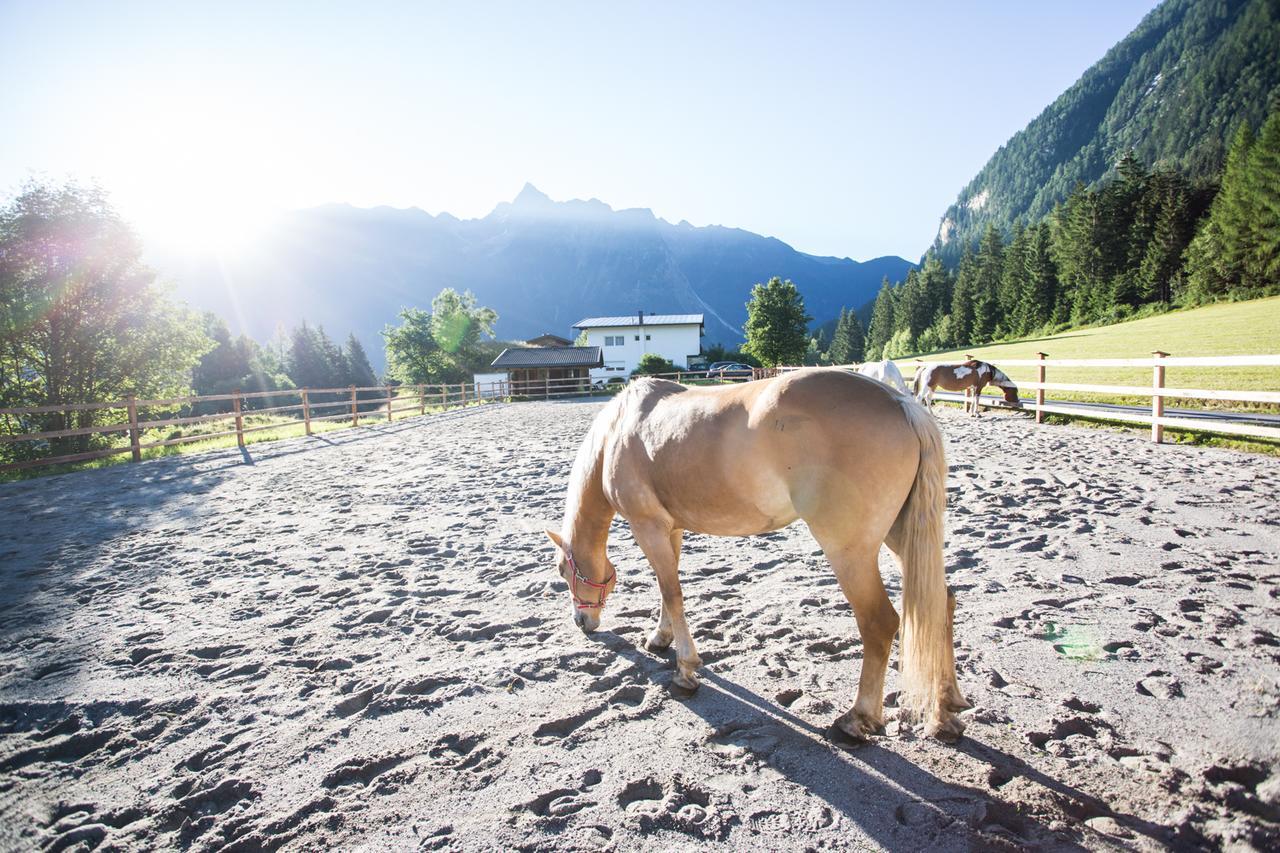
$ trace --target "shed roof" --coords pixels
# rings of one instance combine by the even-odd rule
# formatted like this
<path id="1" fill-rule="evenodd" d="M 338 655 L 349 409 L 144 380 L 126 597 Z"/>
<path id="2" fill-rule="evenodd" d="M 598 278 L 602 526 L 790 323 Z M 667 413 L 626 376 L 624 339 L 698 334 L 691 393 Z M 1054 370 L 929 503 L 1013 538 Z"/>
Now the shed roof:
<path id="1" fill-rule="evenodd" d="M 703 314 L 676 314 L 666 315 L 656 314 L 643 316 L 643 322 L 637 314 L 632 315 L 585 318 L 572 326 L 577 329 L 608 327 L 630 327 L 642 325 L 704 325 Z"/>
<path id="2" fill-rule="evenodd" d="M 601 347 L 514 347 L 506 349 L 490 364 L 495 368 L 581 367 L 603 367 Z"/>

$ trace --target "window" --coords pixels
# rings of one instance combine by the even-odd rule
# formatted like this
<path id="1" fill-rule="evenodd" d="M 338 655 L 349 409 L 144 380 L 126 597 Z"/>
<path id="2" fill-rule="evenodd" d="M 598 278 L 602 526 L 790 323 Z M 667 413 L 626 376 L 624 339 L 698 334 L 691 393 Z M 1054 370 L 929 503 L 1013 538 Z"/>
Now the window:
<path id="1" fill-rule="evenodd" d="M 651 340 L 651 336 L 647 334 L 645 336 L 645 340 L 647 341 Z"/>
<path id="2" fill-rule="evenodd" d="M 624 345 L 624 336 L 620 335 L 616 336 L 605 336 L 604 341 L 605 347 L 620 346 Z"/>
<path id="3" fill-rule="evenodd" d="M 626 366 L 624 362 L 606 362 L 604 368 L 605 372 L 626 372 Z"/>
<path id="4" fill-rule="evenodd" d="M 640 336 L 638 335 L 635 336 L 635 341 L 639 341 L 640 340 Z"/>

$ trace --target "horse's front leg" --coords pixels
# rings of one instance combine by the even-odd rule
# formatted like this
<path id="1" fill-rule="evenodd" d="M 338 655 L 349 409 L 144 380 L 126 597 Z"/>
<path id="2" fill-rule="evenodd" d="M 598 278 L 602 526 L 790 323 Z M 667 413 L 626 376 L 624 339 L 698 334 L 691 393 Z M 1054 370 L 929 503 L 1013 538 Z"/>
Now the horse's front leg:
<path id="1" fill-rule="evenodd" d="M 699 684 L 696 671 L 702 664 L 684 616 L 682 592 L 678 576 L 678 566 L 682 531 L 670 529 L 655 523 L 640 523 L 632 522 L 632 533 L 655 571 L 662 599 L 659 625 L 650 636 L 647 645 L 650 650 L 659 651 L 674 643 L 677 660 L 677 671 L 673 680 L 678 686 L 690 690 L 696 689 Z"/>

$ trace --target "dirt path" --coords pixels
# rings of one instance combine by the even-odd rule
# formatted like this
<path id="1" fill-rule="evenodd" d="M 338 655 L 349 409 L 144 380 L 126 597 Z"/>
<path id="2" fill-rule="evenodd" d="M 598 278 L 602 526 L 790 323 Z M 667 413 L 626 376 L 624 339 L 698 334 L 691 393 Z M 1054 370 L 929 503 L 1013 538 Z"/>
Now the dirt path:
<path id="1" fill-rule="evenodd" d="M 952 464 L 947 563 L 961 602 L 956 621 L 962 686 L 975 706 L 959 746 L 937 745 L 896 724 L 869 745 L 851 745 L 828 733 L 831 721 L 851 704 L 861 650 L 851 614 L 804 525 L 750 540 L 688 537 L 682 569 L 687 609 L 705 664 L 703 688 L 691 699 L 671 691 L 672 661 L 637 648 L 657 616 L 657 587 L 624 525 L 616 525 L 611 551 L 622 579 L 596 635 L 576 631 L 541 528 L 558 524 L 571 457 L 599 403 L 496 405 L 350 433 L 251 447 L 252 466 L 233 453 L 181 458 L 0 486 L 0 848 L 349 848 L 692 849 L 710 842 L 726 849 L 1200 846 L 1280 844 L 1280 720 L 1280 459 L 1147 443 L 1135 436 L 941 412 Z M 881 567 L 895 599 L 900 578 L 886 553 Z"/>

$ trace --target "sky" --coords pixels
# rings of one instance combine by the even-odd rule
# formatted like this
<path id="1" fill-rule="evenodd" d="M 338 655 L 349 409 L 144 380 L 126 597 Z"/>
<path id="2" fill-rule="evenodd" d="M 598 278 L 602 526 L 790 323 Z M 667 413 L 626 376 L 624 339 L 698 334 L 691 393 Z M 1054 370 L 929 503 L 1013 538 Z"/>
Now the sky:
<path id="1" fill-rule="evenodd" d="M 629 3 L 525 2 L 87 2 L 0 0 L 0 197 L 9 198 L 30 178 L 99 182 L 151 246 L 230 249 L 281 210 L 336 202 L 418 208 L 465 218 L 483 216 L 531 182 L 554 199 L 597 198 L 616 208 L 646 207 L 669 221 L 734 226 L 778 238 L 805 252 L 863 260 L 892 253 L 914 260 L 929 246 L 943 211 L 992 154 L 1133 28 L 1157 4 L 1151 0 L 1063 0 L 1059 2 L 665 2 Z"/>

